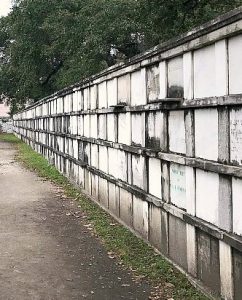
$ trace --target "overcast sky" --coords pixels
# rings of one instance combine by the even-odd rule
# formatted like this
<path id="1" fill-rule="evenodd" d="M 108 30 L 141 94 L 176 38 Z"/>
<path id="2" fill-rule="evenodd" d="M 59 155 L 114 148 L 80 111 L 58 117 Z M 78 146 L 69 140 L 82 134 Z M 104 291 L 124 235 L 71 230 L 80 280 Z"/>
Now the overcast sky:
<path id="1" fill-rule="evenodd" d="M 11 0 L 0 0 L 0 16 L 4 16 L 8 14 L 11 7 Z"/>

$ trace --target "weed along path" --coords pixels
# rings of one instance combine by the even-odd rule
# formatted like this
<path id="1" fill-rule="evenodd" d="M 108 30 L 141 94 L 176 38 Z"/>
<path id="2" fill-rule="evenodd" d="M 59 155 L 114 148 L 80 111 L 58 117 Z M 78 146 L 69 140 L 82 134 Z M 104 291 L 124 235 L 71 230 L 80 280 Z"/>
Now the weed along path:
<path id="1" fill-rule="evenodd" d="M 12 143 L 0 141 L 0 270 L 0 300 L 51 300 L 58 299 L 62 300 L 81 299 L 113 300 L 124 299 L 149 299 L 150 289 L 149 285 L 144 282 L 133 280 L 129 271 L 123 269 L 104 247 L 99 239 L 93 234 L 88 225 L 84 222 L 86 217 L 80 210 L 77 202 L 66 198 L 60 190 L 48 181 L 44 181 L 32 172 L 24 168 L 14 158 L 16 151 Z"/>

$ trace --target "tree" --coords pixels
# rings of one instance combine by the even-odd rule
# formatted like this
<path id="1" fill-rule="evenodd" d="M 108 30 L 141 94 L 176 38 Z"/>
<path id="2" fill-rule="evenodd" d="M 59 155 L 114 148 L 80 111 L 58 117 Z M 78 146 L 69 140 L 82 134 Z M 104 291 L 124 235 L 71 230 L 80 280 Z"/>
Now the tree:
<path id="1" fill-rule="evenodd" d="M 0 97 L 9 100 L 14 110 L 18 109 L 27 102 L 39 99 L 57 90 L 81 80 L 87 76 L 94 74 L 109 66 L 133 56 L 142 51 L 183 32 L 241 4 L 242 0 L 113 0 L 51 0 L 47 1 L 39 0 L 16 0 L 12 12 L 6 17 L 0 19 Z"/>
<path id="2" fill-rule="evenodd" d="M 117 62 L 109 50 L 116 48 L 126 57 L 130 57 L 139 51 L 136 45 L 135 37 L 137 32 L 136 23 L 134 22 L 135 8 L 138 3 L 134 0 L 88 0 L 49 0 L 48 5 L 42 0 L 21 0 L 16 2 L 11 14 L 2 20 L 1 34 L 7 33 L 4 37 L 5 44 L 4 49 L 4 55 L 8 58 L 6 63 L 2 64 L 0 72 L 0 90 L 3 96 L 9 99 L 14 99 L 19 103 L 24 103 L 30 99 L 36 100 L 65 86 L 80 80 L 86 76 L 97 72 Z"/>
<path id="3" fill-rule="evenodd" d="M 168 0 L 170 1 L 162 0 L 140 0 L 140 18 L 142 21 L 146 45 L 152 46 L 166 40 L 185 32 L 214 18 L 219 15 L 239 6 L 242 4 L 242 0 Z"/>

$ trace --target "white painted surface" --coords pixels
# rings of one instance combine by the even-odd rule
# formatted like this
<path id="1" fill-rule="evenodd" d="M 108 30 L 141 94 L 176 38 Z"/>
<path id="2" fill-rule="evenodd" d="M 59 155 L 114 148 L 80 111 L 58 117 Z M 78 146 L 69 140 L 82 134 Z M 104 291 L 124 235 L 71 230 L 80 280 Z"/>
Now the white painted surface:
<path id="1" fill-rule="evenodd" d="M 194 82 L 193 73 L 193 56 L 192 52 L 188 52 L 183 55 L 183 69 L 184 87 L 184 98 L 187 99 L 193 99 L 193 80 Z"/>
<path id="2" fill-rule="evenodd" d="M 172 163 L 170 165 L 170 196 L 171 202 L 175 205 L 180 208 L 186 209 L 186 177 L 185 166 L 180 165 Z"/>
<path id="3" fill-rule="evenodd" d="M 108 104 L 109 108 L 111 106 L 117 105 L 117 98 L 118 94 L 117 87 L 117 78 L 114 78 L 114 79 L 107 81 L 107 92 Z"/>
<path id="4" fill-rule="evenodd" d="M 149 161 L 149 173 L 148 171 L 149 177 L 149 188 L 148 192 L 153 195 L 160 199 L 162 199 L 162 188 L 161 179 L 162 181 L 161 174 L 161 161 L 157 159 L 153 158 L 150 158 Z"/>
<path id="5" fill-rule="evenodd" d="M 241 107 L 236 109 L 232 109 L 230 113 L 230 158 L 231 162 L 237 164 L 242 165 L 242 111 Z"/>
<path id="6" fill-rule="evenodd" d="M 85 88 L 83 92 L 84 98 L 84 110 L 88 110 L 90 107 L 90 98 L 89 100 L 90 96 L 90 93 L 89 88 Z"/>
<path id="7" fill-rule="evenodd" d="M 220 96 L 227 95 L 228 93 L 228 59 L 227 42 L 226 40 L 222 40 L 215 43 L 215 49 L 216 69 L 216 96 Z"/>
<path id="8" fill-rule="evenodd" d="M 118 117 L 118 142 L 123 144 L 130 145 L 131 143 L 131 114 L 129 113 L 120 113 Z"/>
<path id="9" fill-rule="evenodd" d="M 185 132 L 185 128 L 184 111 L 171 111 L 169 115 L 169 142 L 170 150 L 173 152 L 186 154 Z"/>
<path id="10" fill-rule="evenodd" d="M 203 158 L 216 161 L 218 160 L 218 113 L 217 109 L 199 109 L 195 111 L 195 153 L 196 157 Z"/>
<path id="11" fill-rule="evenodd" d="M 127 182 L 127 155 L 125 151 L 117 151 L 117 166 L 116 177 L 121 180 Z"/>
<path id="12" fill-rule="evenodd" d="M 98 199 L 99 195 L 98 196 L 99 178 L 97 175 L 92 175 L 92 183 L 91 181 L 92 187 L 92 196 L 96 198 L 94 199 Z"/>
<path id="13" fill-rule="evenodd" d="M 132 140 L 132 144 L 138 145 L 144 147 L 145 145 L 145 113 L 137 113 L 131 115 L 131 120 L 132 124 L 131 129 Z"/>
<path id="14" fill-rule="evenodd" d="M 84 172 L 85 176 L 85 190 L 89 195 L 91 194 L 92 186 L 92 179 L 91 172 L 89 172 L 86 168 Z"/>
<path id="15" fill-rule="evenodd" d="M 114 213 L 115 215 L 119 216 L 119 188 L 114 184 L 110 183 L 108 184 L 109 190 L 109 207 L 110 211 Z"/>
<path id="16" fill-rule="evenodd" d="M 241 54 L 242 50 L 242 36 L 240 33 L 240 35 L 230 38 L 228 43 L 229 59 L 229 94 L 237 94 L 242 93 L 242 71 L 241 73 L 242 67 L 242 58 Z"/>
<path id="17" fill-rule="evenodd" d="M 107 118 L 106 114 L 100 114 L 98 117 L 98 138 L 104 140 L 106 140 L 107 134 Z"/>
<path id="18" fill-rule="evenodd" d="M 135 196 L 133 196 L 133 225 L 135 230 L 140 233 L 143 237 L 148 238 L 148 204 L 147 202 L 140 199 Z"/>
<path id="19" fill-rule="evenodd" d="M 64 95 L 64 111 L 65 113 L 69 112 L 69 98 L 67 94 L 65 97 Z M 52 103 L 51 106 L 51 112 L 53 115 L 52 108 Z"/>
<path id="20" fill-rule="evenodd" d="M 195 169 L 187 166 L 185 167 L 186 177 L 186 207 L 187 213 L 191 214 L 191 215 L 195 216 L 196 212 L 196 190 L 195 173 Z"/>
<path id="21" fill-rule="evenodd" d="M 141 156 L 137 155 L 133 155 L 132 158 L 132 169 L 133 181 L 133 185 L 135 185 L 140 188 L 146 190 L 147 184 L 146 171 L 145 158 Z"/>
<path id="22" fill-rule="evenodd" d="M 77 116 L 72 116 L 72 133 L 75 135 L 77 135 Z"/>
<path id="23" fill-rule="evenodd" d="M 79 183 L 81 187 L 84 187 L 84 169 L 81 167 L 79 167 Z"/>
<path id="24" fill-rule="evenodd" d="M 132 225 L 133 204 L 133 198 L 132 194 L 121 188 L 120 189 L 120 216 L 121 220 L 125 222 L 125 224 L 130 225 Z"/>
<path id="25" fill-rule="evenodd" d="M 196 239 L 196 228 L 193 226 L 189 224 L 186 225 L 187 239 L 187 256 L 188 272 L 195 277 L 197 273 L 197 261 L 196 254 L 197 250 Z"/>
<path id="26" fill-rule="evenodd" d="M 79 136 L 83 136 L 84 134 L 84 116 L 80 115 L 82 116 L 78 116 L 78 134 Z"/>
<path id="27" fill-rule="evenodd" d="M 108 156 L 109 170 L 109 174 L 117 178 L 118 178 L 119 169 L 118 162 L 118 150 L 113 148 L 108 148 Z"/>
<path id="28" fill-rule="evenodd" d="M 196 216 L 206 221 L 215 225 L 218 225 L 218 221 L 219 191 L 219 176 L 218 174 L 197 169 L 196 172 Z"/>
<path id="29" fill-rule="evenodd" d="M 83 123 L 84 128 L 83 132 L 85 137 L 90 137 L 90 115 L 84 115 L 84 125 Z"/>
<path id="30" fill-rule="evenodd" d="M 132 155 L 131 153 L 127 153 L 127 182 L 130 184 L 132 184 Z"/>
<path id="31" fill-rule="evenodd" d="M 220 268 L 221 288 L 221 294 L 224 300 L 232 300 L 234 299 L 233 294 L 233 276 L 232 271 L 233 273 L 232 258 L 232 251 L 231 247 L 222 241 L 219 241 L 220 264 Z"/>
<path id="32" fill-rule="evenodd" d="M 96 114 L 94 115 L 90 115 L 90 137 L 96 139 L 97 137 L 97 131 L 98 127 L 97 122 L 97 116 Z"/>
<path id="33" fill-rule="evenodd" d="M 133 72 L 131 75 L 131 104 L 132 106 L 143 105 L 147 103 L 146 88 L 146 72 L 145 68 L 144 68 L 139 71 Z"/>
<path id="34" fill-rule="evenodd" d="M 99 198 L 101 205 L 102 205 L 107 208 L 108 208 L 108 184 L 107 180 L 103 179 L 104 178 L 99 177 Z"/>
<path id="35" fill-rule="evenodd" d="M 208 46 L 195 51 L 194 52 L 194 97 L 197 98 L 201 98 L 205 97 L 214 96 L 216 95 L 216 67 L 215 48 L 215 44 Z"/>
<path id="36" fill-rule="evenodd" d="M 90 109 L 96 109 L 97 107 L 97 85 L 93 85 L 95 86 L 90 87 Z"/>
<path id="37" fill-rule="evenodd" d="M 237 234 L 242 236 L 242 180 L 240 179 L 233 178 L 232 183 L 232 196 L 233 216 L 233 232 Z"/>
<path id="38" fill-rule="evenodd" d="M 107 114 L 107 140 L 109 141 L 116 142 L 117 140 L 117 119 L 116 115 L 112 114 Z"/>
<path id="39" fill-rule="evenodd" d="M 78 93 L 76 90 L 73 94 L 73 111 L 78 111 Z"/>
<path id="40" fill-rule="evenodd" d="M 85 148 L 84 146 L 84 150 L 88 164 L 90 164 L 91 158 L 91 144 L 90 143 L 86 143 Z"/>
<path id="41" fill-rule="evenodd" d="M 108 172 L 108 156 L 107 147 L 103 146 L 99 146 L 99 169 L 103 172 L 107 174 Z"/>
<path id="42" fill-rule="evenodd" d="M 81 90 L 77 92 L 78 102 L 78 111 L 84 110 L 83 109 L 83 95 Z"/>
<path id="43" fill-rule="evenodd" d="M 91 144 L 91 166 L 96 168 L 97 170 L 98 168 L 98 156 L 99 158 L 98 150 L 98 146 L 94 144 Z"/>
<path id="44" fill-rule="evenodd" d="M 118 103 L 124 103 L 127 105 L 131 104 L 130 103 L 131 93 L 131 85 L 130 74 L 128 74 L 123 76 L 122 76 L 118 78 Z"/>
<path id="45" fill-rule="evenodd" d="M 98 108 L 106 108 L 107 106 L 107 90 L 106 81 L 103 82 L 98 85 Z"/>

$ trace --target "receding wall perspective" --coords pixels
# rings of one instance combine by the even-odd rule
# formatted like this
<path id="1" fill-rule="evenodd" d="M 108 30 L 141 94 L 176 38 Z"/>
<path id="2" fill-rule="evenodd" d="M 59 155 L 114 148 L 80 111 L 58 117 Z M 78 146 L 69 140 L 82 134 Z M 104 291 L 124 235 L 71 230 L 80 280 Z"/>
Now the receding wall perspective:
<path id="1" fill-rule="evenodd" d="M 197 283 L 218 298 L 241 300 L 242 296 L 242 9 L 237 9 L 189 33 L 153 49 L 122 64 L 110 68 L 97 75 L 48 97 L 14 116 L 14 123 L 16 135 L 45 157 L 73 182 L 74 182 L 103 207 L 151 244 L 187 274 Z"/>

